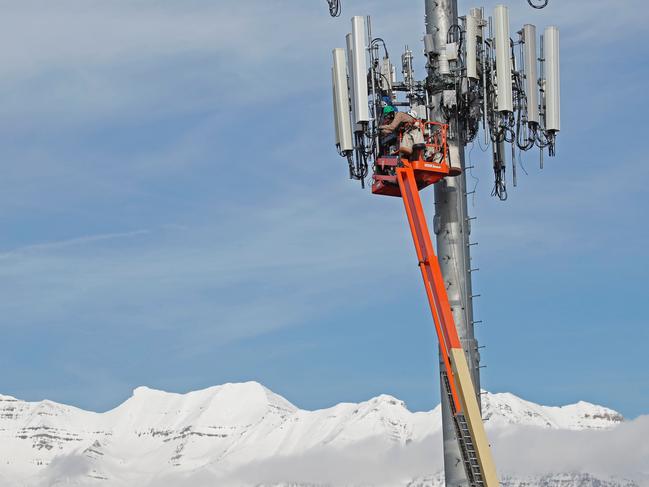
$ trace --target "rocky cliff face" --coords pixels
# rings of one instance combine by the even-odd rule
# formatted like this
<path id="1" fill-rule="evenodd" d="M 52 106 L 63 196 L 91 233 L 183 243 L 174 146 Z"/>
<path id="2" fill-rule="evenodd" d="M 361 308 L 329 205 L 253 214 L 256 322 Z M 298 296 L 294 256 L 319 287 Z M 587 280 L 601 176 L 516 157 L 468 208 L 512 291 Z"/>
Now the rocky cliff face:
<path id="1" fill-rule="evenodd" d="M 324 410 L 304 411 L 256 382 L 228 384 L 186 394 L 174 394 L 141 387 L 135 390 L 133 396 L 112 411 L 99 414 L 47 401 L 31 403 L 0 395 L 0 484 L 4 486 L 71 485 L 99 485 L 114 486 L 287 485 L 402 485 L 427 487 L 442 485 L 440 407 L 428 412 L 411 413 L 401 400 L 384 395 L 359 404 L 345 403 Z M 530 452 L 541 437 L 547 450 L 547 434 L 573 435 L 569 439 L 556 437 L 562 445 L 583 434 L 592 435 L 585 441 L 595 441 L 627 424 L 619 414 L 609 409 L 583 402 L 563 407 L 546 407 L 525 401 L 511 394 L 484 394 L 484 417 L 499 462 L 503 456 L 503 483 L 508 486 L 577 487 L 597 485 L 603 487 L 627 487 L 644 481 L 643 476 L 627 481 L 606 473 L 567 469 L 563 465 L 555 471 L 528 471 L 515 461 L 518 437 L 522 438 L 521 452 Z"/>

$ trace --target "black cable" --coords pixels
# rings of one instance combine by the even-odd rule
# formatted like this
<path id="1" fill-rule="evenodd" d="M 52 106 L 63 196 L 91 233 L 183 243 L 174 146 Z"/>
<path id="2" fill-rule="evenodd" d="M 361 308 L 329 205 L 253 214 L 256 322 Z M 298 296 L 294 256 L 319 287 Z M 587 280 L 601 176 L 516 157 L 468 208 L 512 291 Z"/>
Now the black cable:
<path id="1" fill-rule="evenodd" d="M 492 197 L 498 197 L 500 201 L 506 201 L 508 196 L 506 187 L 505 178 L 505 170 L 504 165 L 498 168 L 494 168 L 495 182 L 491 194 Z"/>
<path id="2" fill-rule="evenodd" d="M 541 9 L 546 7 L 548 5 L 548 1 L 550 0 L 541 0 L 541 3 L 536 4 L 532 2 L 534 1 L 532 0 L 527 0 L 529 5 L 533 8 L 537 9 Z M 537 1 L 539 0 L 535 0 Z"/>
<path id="3" fill-rule="evenodd" d="M 459 44 L 458 49 L 460 45 L 461 47 L 462 35 L 463 32 L 461 26 L 457 24 L 452 24 L 447 32 L 447 43 L 454 42 L 458 42 Z M 453 32 L 455 31 L 459 33 L 455 39 L 453 39 Z"/>
<path id="4" fill-rule="evenodd" d="M 529 175 L 523 163 L 522 154 L 521 150 L 519 148 L 519 152 L 518 163 L 519 167 L 523 170 L 524 173 L 527 177 Z"/>
<path id="5" fill-rule="evenodd" d="M 385 54 L 385 57 L 389 57 L 387 47 L 385 41 L 381 38 L 377 38 L 379 37 L 372 39 L 371 44 L 371 46 L 374 46 L 375 43 L 379 43 L 380 42 L 383 46 Z"/>
<path id="6" fill-rule="evenodd" d="M 350 172 L 350 178 L 361 182 L 361 187 L 365 188 L 365 179 L 369 173 L 368 162 L 368 156 L 369 154 L 365 147 L 364 134 L 359 132 L 355 133 L 356 146 L 354 150 L 355 154 L 354 158 L 351 153 L 348 155 L 348 159 Z"/>
<path id="7" fill-rule="evenodd" d="M 339 17 L 341 13 L 341 5 L 340 0 L 327 0 L 327 1 L 329 8 L 329 12 L 332 17 Z"/>
<path id="8" fill-rule="evenodd" d="M 353 156 L 351 151 L 349 151 L 346 156 L 348 161 L 349 169 L 349 175 L 350 179 L 354 179 L 354 163 Z"/>

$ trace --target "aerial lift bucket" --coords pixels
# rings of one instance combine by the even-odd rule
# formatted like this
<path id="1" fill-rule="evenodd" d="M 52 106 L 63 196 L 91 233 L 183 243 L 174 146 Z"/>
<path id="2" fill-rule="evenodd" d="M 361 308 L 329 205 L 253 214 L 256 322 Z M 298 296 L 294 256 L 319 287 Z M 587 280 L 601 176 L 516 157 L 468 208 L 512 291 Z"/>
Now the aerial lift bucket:
<path id="1" fill-rule="evenodd" d="M 423 132 L 425 142 L 424 147 L 417 151 L 417 157 L 413 160 L 397 155 L 378 157 L 376 161 L 375 173 L 373 177 L 372 192 L 375 194 L 401 197 L 401 190 L 396 173 L 398 168 L 408 166 L 413 169 L 418 189 L 422 189 L 437 182 L 444 177 L 448 176 L 450 172 L 448 147 L 447 142 L 448 125 L 436 122 L 420 122 L 420 128 Z M 399 141 L 404 136 L 400 133 Z"/>

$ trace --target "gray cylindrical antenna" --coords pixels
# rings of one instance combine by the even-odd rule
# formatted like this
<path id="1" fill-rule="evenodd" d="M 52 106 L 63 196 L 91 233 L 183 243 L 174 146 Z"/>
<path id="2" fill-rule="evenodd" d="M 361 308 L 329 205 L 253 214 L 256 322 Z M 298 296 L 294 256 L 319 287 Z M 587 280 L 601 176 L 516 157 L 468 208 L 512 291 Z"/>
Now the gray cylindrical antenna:
<path id="1" fill-rule="evenodd" d="M 354 77 L 353 60 L 353 45 L 352 34 L 349 32 L 346 36 L 347 56 L 347 68 L 349 83 L 349 93 L 351 102 L 350 103 L 351 110 L 352 128 L 353 131 L 357 131 L 362 130 L 361 126 L 356 124 L 355 105 L 353 100 L 355 99 L 354 85 L 353 81 Z"/>
<path id="2" fill-rule="evenodd" d="M 477 62 L 477 50 L 478 28 L 478 24 L 479 20 L 470 13 L 466 18 L 466 74 L 468 78 L 478 79 Z"/>
<path id="3" fill-rule="evenodd" d="M 381 86 L 384 91 L 391 92 L 393 83 L 392 79 L 392 75 L 393 67 L 389 58 L 384 56 L 380 64 Z"/>
<path id="4" fill-rule="evenodd" d="M 402 70 L 403 78 L 404 82 L 407 87 L 409 92 L 412 93 L 413 89 L 414 78 L 413 61 L 413 55 L 411 50 L 405 45 L 405 50 L 401 57 L 402 63 Z"/>
<path id="5" fill-rule="evenodd" d="M 558 132 L 560 129 L 560 80 L 559 29 L 554 26 L 550 26 L 545 29 L 544 36 L 545 78 L 545 101 L 546 105 L 545 116 L 545 130 Z"/>
<path id="6" fill-rule="evenodd" d="M 438 74 L 450 74 L 450 67 L 447 55 L 446 49 L 446 45 L 442 45 L 439 50 L 438 63 Z"/>
<path id="7" fill-rule="evenodd" d="M 338 138 L 341 153 L 353 150 L 348 87 L 348 82 L 345 58 L 345 49 L 336 47 L 333 51 L 333 72 L 334 90 L 335 108 L 334 112 L 337 118 Z"/>
<path id="8" fill-rule="evenodd" d="M 509 112 L 513 111 L 512 87 L 512 70 L 510 50 L 509 19 L 508 8 L 502 4 L 495 6 L 494 13 L 494 30 L 496 55 L 497 95 L 497 110 L 501 112 Z"/>
<path id="9" fill-rule="evenodd" d="M 336 84 L 335 75 L 333 66 L 331 70 L 332 80 L 333 107 L 334 123 L 334 129 L 335 145 L 340 149 L 340 132 L 338 111 L 337 107 L 336 90 Z"/>
<path id="10" fill-rule="evenodd" d="M 483 17 L 483 15 L 482 8 L 471 8 L 469 11 L 469 15 L 473 17 L 478 21 L 482 21 Z"/>
<path id="11" fill-rule="evenodd" d="M 353 74 L 352 78 L 354 100 L 353 101 L 355 121 L 357 123 L 366 123 L 370 121 L 368 103 L 367 68 L 365 33 L 365 18 L 361 16 L 354 16 L 352 19 L 352 56 Z"/>
<path id="12" fill-rule="evenodd" d="M 522 29 L 524 44 L 523 48 L 525 81 L 525 91 L 527 98 L 527 118 L 528 122 L 538 124 L 540 120 L 538 103 L 537 58 L 536 26 L 529 24 L 525 24 Z"/>

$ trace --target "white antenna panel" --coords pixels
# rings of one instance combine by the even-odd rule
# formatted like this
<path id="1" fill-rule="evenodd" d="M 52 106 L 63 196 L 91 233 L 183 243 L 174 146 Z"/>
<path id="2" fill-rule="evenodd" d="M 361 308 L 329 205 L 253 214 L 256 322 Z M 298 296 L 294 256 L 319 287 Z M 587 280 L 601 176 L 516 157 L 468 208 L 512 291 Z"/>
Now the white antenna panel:
<path id="1" fill-rule="evenodd" d="M 349 151 L 353 150 L 351 122 L 347 76 L 345 53 L 344 48 L 335 48 L 333 51 L 333 78 L 335 107 L 334 112 L 336 117 L 337 137 L 341 152 Z"/>
<path id="2" fill-rule="evenodd" d="M 354 118 L 356 123 L 365 123 L 370 121 L 368 102 L 367 73 L 366 42 L 365 41 L 365 19 L 361 16 L 354 16 L 352 19 L 352 31 L 351 35 L 352 41 L 352 67 L 353 71 L 352 75 Z"/>
<path id="3" fill-rule="evenodd" d="M 438 63 L 438 74 L 450 74 L 450 67 L 447 55 L 447 49 L 446 45 L 442 45 L 439 50 Z"/>
<path id="4" fill-rule="evenodd" d="M 334 121 L 334 127 L 335 145 L 340 147 L 340 142 L 339 133 L 340 129 L 339 126 L 337 105 L 336 96 L 336 84 L 334 71 L 333 66 L 331 70 L 332 80 L 333 107 Z"/>
<path id="5" fill-rule="evenodd" d="M 469 12 L 469 15 L 473 16 L 475 18 L 480 21 L 482 21 L 483 17 L 483 11 L 482 13 L 483 8 L 471 8 Z"/>
<path id="6" fill-rule="evenodd" d="M 467 77 L 474 79 L 478 79 L 477 66 L 477 49 L 478 27 L 478 19 L 471 14 L 466 17 L 466 61 Z"/>
<path id="7" fill-rule="evenodd" d="M 355 122 L 356 119 L 354 103 L 355 98 L 354 87 L 353 78 L 354 80 L 353 57 L 353 45 L 352 34 L 348 33 L 346 36 L 347 56 L 347 65 L 349 80 L 352 82 L 349 88 L 349 92 L 351 103 L 352 131 L 357 131 L 362 129 Z"/>
<path id="8" fill-rule="evenodd" d="M 494 10 L 494 29 L 496 56 L 497 94 L 497 110 L 501 112 L 509 112 L 513 111 L 512 91 L 512 72 L 510 42 L 508 8 L 503 5 L 497 5 Z"/>
<path id="9" fill-rule="evenodd" d="M 523 27 L 523 34 L 524 46 L 523 51 L 524 57 L 525 87 L 525 91 L 527 98 L 527 121 L 538 124 L 540 119 L 539 115 L 537 62 L 536 26 L 527 23 Z"/>
<path id="10" fill-rule="evenodd" d="M 391 92 L 392 90 L 392 75 L 393 67 L 391 63 L 389 58 L 384 57 L 381 62 L 380 66 L 381 84 L 381 88 L 386 91 Z"/>
<path id="11" fill-rule="evenodd" d="M 545 76 L 546 80 L 545 85 L 545 97 L 546 101 L 545 120 L 545 129 L 549 131 L 560 131 L 560 66 L 559 43 L 559 29 L 554 26 L 550 26 L 545 29 L 544 36 Z"/>

